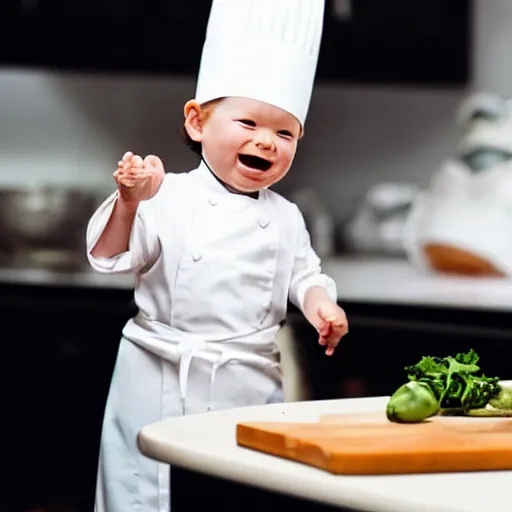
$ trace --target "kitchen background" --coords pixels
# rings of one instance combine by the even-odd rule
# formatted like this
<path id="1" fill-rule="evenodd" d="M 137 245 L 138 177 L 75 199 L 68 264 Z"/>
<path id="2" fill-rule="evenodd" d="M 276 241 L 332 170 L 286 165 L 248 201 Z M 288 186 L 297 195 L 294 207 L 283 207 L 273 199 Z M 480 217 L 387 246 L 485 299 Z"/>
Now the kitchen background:
<path id="1" fill-rule="evenodd" d="M 470 89 L 491 91 L 507 97 L 512 96 L 512 68 L 510 64 L 512 5 L 506 0 L 476 0 L 474 4 L 471 40 L 471 81 L 466 85 L 445 87 L 441 86 L 366 83 L 353 85 L 347 80 L 317 83 L 307 123 L 307 135 L 302 142 L 294 168 L 282 184 L 281 190 L 288 191 L 300 184 L 314 185 L 336 219 L 346 218 L 356 200 L 370 185 L 383 180 L 406 180 L 425 184 L 444 158 L 452 153 L 456 141 L 453 122 L 455 109 Z M 195 158 L 184 147 L 177 133 L 183 117 L 182 104 L 194 95 L 194 77 L 158 76 L 117 76 L 0 68 L 0 185 L 24 185 L 28 182 L 101 188 L 108 192 L 112 189 L 111 168 L 128 147 L 142 154 L 151 153 L 161 155 L 170 170 L 180 171 L 195 166 Z M 336 66 L 343 67 L 346 54 L 351 52 L 351 48 L 335 48 Z M 425 2 L 413 2 L 416 9 Z"/>
<path id="2" fill-rule="evenodd" d="M 193 168 L 197 161 L 178 136 L 184 102 L 193 97 L 195 65 L 207 15 L 208 0 L 144 2 L 90 2 L 89 27 L 80 29 L 81 16 L 71 16 L 69 3 L 53 0 L 30 2 L 11 0 L 0 7 L 0 313 L 14 357 L 5 358 L 5 375 L 14 374 L 14 403 L 6 407 L 15 452 L 14 495 L 6 491 L 0 498 L 0 510 L 91 512 L 98 444 L 105 401 L 122 325 L 134 311 L 131 278 L 95 275 L 84 265 L 83 232 L 91 206 L 82 194 L 93 192 L 95 203 L 114 190 L 112 175 L 116 161 L 126 150 L 160 155 L 171 173 Z M 454 153 L 460 137 L 455 114 L 469 94 L 481 91 L 512 98 L 512 3 L 507 0 L 388 0 L 385 11 L 378 0 L 330 0 L 318 79 L 306 127 L 293 170 L 275 189 L 300 202 L 314 235 L 313 241 L 325 258 L 325 267 L 338 283 L 339 301 L 349 314 L 351 332 L 333 358 L 325 358 L 315 342 L 315 335 L 292 306 L 281 338 L 288 399 L 314 399 L 389 394 L 404 381 L 403 367 L 428 353 L 444 354 L 476 348 L 488 373 L 512 379 L 510 361 L 512 284 L 504 277 L 464 277 L 420 272 L 393 243 L 393 251 L 347 252 L 345 228 L 370 188 L 380 183 L 391 183 L 391 202 L 400 205 L 396 184 L 409 184 L 411 189 L 428 187 L 433 174 Z M 161 16 L 143 44 L 126 42 L 125 53 L 117 48 L 119 59 L 109 57 L 119 23 L 134 26 L 164 7 L 175 12 L 178 22 Z M 186 63 L 182 28 L 186 19 L 199 21 L 192 34 L 191 61 Z M 37 186 L 74 190 L 74 196 L 46 196 Z M 58 265 L 63 248 L 76 251 L 74 263 Z M 51 215 L 42 213 L 53 204 L 58 235 L 52 238 Z M 362 224 L 361 239 L 375 241 L 371 225 Z M 112 22 L 101 23 L 98 12 L 109 7 Z M 125 72 L 112 69 L 122 61 Z M 85 37 L 90 48 L 80 48 Z"/>

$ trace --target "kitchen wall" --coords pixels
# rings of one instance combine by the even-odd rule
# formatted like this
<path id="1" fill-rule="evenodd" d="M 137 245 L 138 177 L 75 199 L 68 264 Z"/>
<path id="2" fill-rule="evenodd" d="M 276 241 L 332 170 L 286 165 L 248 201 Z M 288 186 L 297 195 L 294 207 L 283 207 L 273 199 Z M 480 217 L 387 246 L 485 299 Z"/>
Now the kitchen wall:
<path id="1" fill-rule="evenodd" d="M 96 76 L 9 69 L 1 69 L 0 74 L 0 186 L 24 186 L 29 183 L 73 185 L 103 190 L 107 194 L 112 187 L 111 174 L 119 157 L 128 149 L 144 154 L 153 153 L 160 155 L 170 170 L 181 171 L 193 167 L 196 159 L 182 144 L 176 131 L 182 122 L 182 106 L 194 93 L 193 79 Z M 325 203 L 337 219 L 343 219 L 361 193 L 371 184 L 385 180 L 406 180 L 424 184 L 443 158 L 450 153 L 456 140 L 452 122 L 455 108 L 469 90 L 376 88 L 320 84 L 315 90 L 304 140 L 301 144 L 294 169 L 278 188 L 283 194 L 302 184 L 313 185 L 325 198 Z M 468 89 L 491 90 L 508 97 L 512 97 L 512 68 L 509 56 L 512 49 L 512 3 L 508 0 L 476 0 L 474 59 L 474 81 Z"/>

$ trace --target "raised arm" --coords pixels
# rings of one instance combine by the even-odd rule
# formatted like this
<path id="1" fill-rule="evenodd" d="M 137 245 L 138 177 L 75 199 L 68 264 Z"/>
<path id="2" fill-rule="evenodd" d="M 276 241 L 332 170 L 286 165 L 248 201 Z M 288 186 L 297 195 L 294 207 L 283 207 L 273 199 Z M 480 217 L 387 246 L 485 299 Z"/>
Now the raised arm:
<path id="1" fill-rule="evenodd" d="M 149 204 L 159 190 L 165 175 L 163 164 L 158 157 L 149 156 L 144 159 L 128 151 L 119 163 L 114 175 L 118 189 L 97 210 L 89 222 L 87 233 L 87 255 L 92 267 L 101 272 L 129 272 L 145 265 L 158 248 L 154 222 Z"/>

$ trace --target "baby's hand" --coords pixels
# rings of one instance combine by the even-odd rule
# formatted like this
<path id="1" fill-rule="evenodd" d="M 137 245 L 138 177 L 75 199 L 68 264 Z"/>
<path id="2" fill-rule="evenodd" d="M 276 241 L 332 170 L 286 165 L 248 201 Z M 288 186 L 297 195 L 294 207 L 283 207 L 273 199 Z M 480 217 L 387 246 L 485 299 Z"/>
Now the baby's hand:
<path id="1" fill-rule="evenodd" d="M 348 332 L 348 324 L 345 312 L 336 303 L 328 301 L 330 302 L 321 302 L 317 307 L 317 312 L 319 317 L 323 322 L 323 323 L 319 330 L 319 344 L 327 347 L 326 350 L 326 355 L 332 355 L 341 338 Z"/>
<path id="2" fill-rule="evenodd" d="M 152 155 L 146 156 L 144 160 L 139 156 L 135 155 L 131 152 L 127 152 L 119 162 L 116 170 L 113 175 L 118 187 L 119 193 L 122 201 L 126 204 L 137 206 L 140 201 L 147 200 L 153 197 L 158 191 L 163 181 L 165 174 L 164 165 L 160 158 Z"/>

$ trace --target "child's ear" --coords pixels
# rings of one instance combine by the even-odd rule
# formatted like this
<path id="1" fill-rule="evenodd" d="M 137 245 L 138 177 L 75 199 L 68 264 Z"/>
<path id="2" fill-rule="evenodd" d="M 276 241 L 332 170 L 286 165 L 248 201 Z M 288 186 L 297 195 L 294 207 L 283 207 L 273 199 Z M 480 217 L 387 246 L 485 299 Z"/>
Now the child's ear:
<path id="1" fill-rule="evenodd" d="M 201 116 L 202 112 L 201 105 L 197 101 L 193 100 L 189 100 L 184 107 L 184 114 L 185 118 L 184 125 L 187 132 L 189 136 L 193 141 L 198 142 L 202 142 L 203 136 L 202 123 Z"/>

